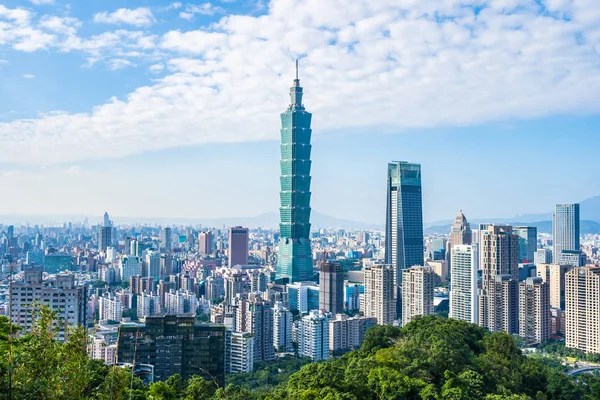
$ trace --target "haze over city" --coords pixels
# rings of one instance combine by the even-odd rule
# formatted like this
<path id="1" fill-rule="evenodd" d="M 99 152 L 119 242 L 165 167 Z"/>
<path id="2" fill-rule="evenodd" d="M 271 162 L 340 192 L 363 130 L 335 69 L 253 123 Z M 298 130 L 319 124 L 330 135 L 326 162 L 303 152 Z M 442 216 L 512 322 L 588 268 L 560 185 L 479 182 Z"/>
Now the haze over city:
<path id="1" fill-rule="evenodd" d="M 597 95 L 600 91 L 598 45 L 600 13 L 593 0 L 572 2 L 450 1 L 326 1 L 228 1 L 209 3 L 142 1 L 67 2 L 60 0 L 5 1 L 0 7 L 0 19 L 4 24 L 0 44 L 0 183 L 5 195 L 0 197 L 0 214 L 101 216 L 108 209 L 114 217 L 181 218 L 247 217 L 278 211 L 279 119 L 294 72 L 294 59 L 299 58 L 300 74 L 313 118 L 312 208 L 319 213 L 347 219 L 383 224 L 386 162 L 397 159 L 420 163 L 423 167 L 424 222 L 451 220 L 460 208 L 472 218 L 512 217 L 523 213 L 550 213 L 556 202 L 577 202 L 600 194 L 600 174 L 590 166 L 600 144 L 600 108 Z"/>

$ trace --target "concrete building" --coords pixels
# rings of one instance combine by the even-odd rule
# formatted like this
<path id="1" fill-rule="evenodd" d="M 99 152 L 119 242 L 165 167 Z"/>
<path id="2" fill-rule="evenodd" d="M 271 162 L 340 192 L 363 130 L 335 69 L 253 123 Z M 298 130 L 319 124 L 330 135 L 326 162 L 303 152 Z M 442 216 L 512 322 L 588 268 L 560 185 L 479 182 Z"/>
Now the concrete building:
<path id="1" fill-rule="evenodd" d="M 160 253 L 156 252 L 149 251 L 145 254 L 144 261 L 146 273 L 145 277 L 150 277 L 156 279 L 160 279 L 161 275 L 161 257 Z"/>
<path id="2" fill-rule="evenodd" d="M 172 314 L 186 314 L 190 313 L 195 315 L 199 305 L 197 295 L 190 291 L 183 289 L 175 291 L 171 290 L 170 292 L 165 294 L 165 300 L 163 313 Z"/>
<path id="3" fill-rule="evenodd" d="M 560 260 L 560 255 L 563 251 L 580 252 L 580 219 L 579 204 L 556 204 L 553 216 L 553 253 L 552 257 L 553 263 L 560 264 L 565 264 L 565 262 Z M 573 266 L 580 266 L 578 264 Z"/>
<path id="4" fill-rule="evenodd" d="M 199 253 L 202 255 L 208 255 L 212 254 L 213 250 L 213 244 L 212 246 L 213 238 L 212 232 L 208 231 L 205 232 L 200 232 L 198 236 L 199 240 Z"/>
<path id="5" fill-rule="evenodd" d="M 550 299 L 550 306 L 554 308 L 565 310 L 565 274 L 574 267 L 570 265 L 546 264 L 540 264 L 536 266 L 537 272 L 537 276 L 543 278 L 541 279 L 549 285 Z"/>
<path id="6" fill-rule="evenodd" d="M 550 315 L 550 289 L 548 284 L 539 277 L 529 278 L 519 284 L 519 335 L 525 339 L 528 343 L 542 343 L 549 339 L 551 330 Z"/>
<path id="7" fill-rule="evenodd" d="M 472 244 L 472 231 L 468 222 L 465 216 L 461 210 L 456 217 L 452 226 L 450 234 L 450 248 L 456 245 L 468 245 Z"/>
<path id="8" fill-rule="evenodd" d="M 452 277 L 449 296 L 449 317 L 477 324 L 478 320 L 478 275 L 479 257 L 477 245 L 455 245 L 452 247 L 451 260 L 452 258 L 451 273 Z"/>
<path id="9" fill-rule="evenodd" d="M 491 332 L 502 331 L 512 334 L 519 334 L 518 321 L 519 317 L 518 308 L 518 236 L 513 234 L 511 226 L 490 225 L 482 224 L 479 230 L 480 267 L 482 271 L 482 286 L 479 296 L 478 312 L 479 310 L 478 321 L 479 325 L 488 328 Z"/>
<path id="10" fill-rule="evenodd" d="M 344 273 L 341 265 L 337 263 L 327 262 L 321 265 L 319 285 L 320 289 L 319 294 L 319 309 L 335 314 L 343 313 L 344 309 Z"/>
<path id="11" fill-rule="evenodd" d="M 364 269 L 364 306 L 361 310 L 366 317 L 373 317 L 377 319 L 377 323 L 381 325 L 392 324 L 396 317 L 396 302 L 394 284 L 394 268 L 390 265 L 367 265 Z"/>
<path id="12" fill-rule="evenodd" d="M 385 250 L 385 264 L 392 266 L 394 273 L 394 285 L 400 285 L 402 276 L 402 270 L 417 265 L 423 265 L 424 259 L 422 205 L 421 170 L 420 164 L 416 164 L 398 161 L 388 163 L 387 185 L 386 231 Z"/>
<path id="13" fill-rule="evenodd" d="M 566 347 L 578 349 L 587 353 L 600 353 L 600 267 L 594 266 L 587 266 L 571 269 L 565 276 L 565 304 L 566 308 L 565 313 L 565 343 Z"/>
<path id="14" fill-rule="evenodd" d="M 162 251 L 170 252 L 172 249 L 172 229 L 169 227 L 164 227 L 161 231 L 160 242 L 160 246 Z"/>
<path id="15" fill-rule="evenodd" d="M 545 248 L 541 248 L 543 249 L 537 249 L 537 250 L 534 256 L 534 263 L 536 266 L 540 264 L 551 264 L 552 262 L 552 253 L 549 249 Z"/>
<path id="16" fill-rule="evenodd" d="M 244 373 L 253 372 L 254 362 L 254 336 L 248 332 L 238 332 L 228 330 L 227 333 L 226 356 L 226 374 Z"/>
<path id="17" fill-rule="evenodd" d="M 329 349 L 333 352 L 343 351 L 360 348 L 364 339 L 365 334 L 368 328 L 377 324 L 376 318 L 364 317 L 350 317 L 344 314 L 337 314 L 334 319 L 331 319 L 329 323 Z"/>
<path id="18" fill-rule="evenodd" d="M 141 261 L 139 257 L 135 256 L 122 256 L 119 260 L 119 268 L 121 280 L 125 281 L 129 281 L 130 277 L 137 275 L 141 275 Z"/>
<path id="19" fill-rule="evenodd" d="M 426 316 L 434 314 L 434 306 L 433 302 L 434 298 L 435 274 L 431 267 L 419 266 L 414 266 L 410 268 L 403 270 L 402 287 L 402 324 L 405 325 L 412 321 L 416 316 Z"/>
<path id="20" fill-rule="evenodd" d="M 122 317 L 123 308 L 120 299 L 109 293 L 103 296 L 98 299 L 99 309 L 99 319 L 102 320 L 120 321 Z"/>
<path id="21" fill-rule="evenodd" d="M 298 350 L 300 355 L 311 358 L 312 361 L 321 361 L 329 359 L 329 322 L 332 317 L 330 313 L 323 312 L 322 310 L 311 310 L 308 315 L 303 317 L 299 322 L 298 339 Z"/>
<path id="22" fill-rule="evenodd" d="M 319 309 L 320 293 L 320 287 L 312 281 L 301 281 L 286 285 L 286 289 L 288 294 L 289 309 L 293 311 L 298 311 L 302 314 L 307 313 L 311 310 Z"/>
<path id="23" fill-rule="evenodd" d="M 273 361 L 275 357 L 273 331 L 274 326 L 273 321 L 273 310 L 270 303 L 264 300 L 258 295 L 250 294 L 245 304 L 245 324 L 244 331 L 251 332 L 254 337 L 254 355 L 255 361 Z"/>
<path id="24" fill-rule="evenodd" d="M 248 245 L 249 239 L 248 228 L 244 228 L 240 226 L 236 226 L 229 229 L 228 265 L 231 267 L 237 265 L 248 265 Z"/>
<path id="25" fill-rule="evenodd" d="M 20 326 L 26 331 L 30 330 L 34 321 L 34 315 L 39 308 L 38 304 L 48 305 L 52 310 L 58 313 L 58 317 L 64 320 L 66 324 L 61 324 L 58 338 L 63 341 L 65 326 L 75 327 L 86 323 L 87 313 L 87 286 L 76 286 L 73 274 L 67 273 L 57 274 L 54 279 L 42 280 L 42 270 L 39 266 L 33 268 L 26 268 L 23 272 L 23 280 L 19 282 L 13 282 L 10 302 L 12 310 L 12 323 Z"/>
<path id="26" fill-rule="evenodd" d="M 221 325 L 196 323 L 194 315 L 162 315 L 147 317 L 144 324 L 123 324 L 120 329 L 118 341 L 118 363 L 148 364 L 154 366 L 155 381 L 163 381 L 175 374 L 179 374 L 184 381 L 195 375 L 199 375 L 209 381 L 214 381 L 220 386 L 224 386 L 224 381 L 226 358 L 226 333 L 225 326 Z"/>
<path id="27" fill-rule="evenodd" d="M 276 302 L 273 309 L 273 339 L 275 351 L 280 352 L 284 352 L 293 351 L 292 334 L 292 320 L 293 320 L 291 311 L 284 307 L 283 306 L 282 302 Z"/>
<path id="28" fill-rule="evenodd" d="M 159 314 L 161 312 L 160 307 L 160 297 L 157 295 L 149 293 L 145 293 L 137 295 L 137 317 L 140 319 L 150 316 Z"/>

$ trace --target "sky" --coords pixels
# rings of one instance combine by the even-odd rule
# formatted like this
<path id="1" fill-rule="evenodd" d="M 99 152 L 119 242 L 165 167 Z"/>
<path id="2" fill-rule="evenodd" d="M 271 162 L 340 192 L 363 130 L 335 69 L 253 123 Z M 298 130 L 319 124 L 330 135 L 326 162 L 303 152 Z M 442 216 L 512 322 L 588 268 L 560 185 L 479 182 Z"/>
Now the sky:
<path id="1" fill-rule="evenodd" d="M 550 211 L 555 203 L 579 201 L 600 194 L 600 168 L 596 165 L 600 139 L 600 8 L 595 0 L 271 0 L 183 1 L 135 0 L 4 0 L 0 5 L 0 214 L 50 215 L 67 214 L 124 217 L 214 218 L 257 215 L 279 210 L 279 114 L 287 108 L 297 58 L 305 105 L 313 115 L 312 208 L 321 213 L 359 221 L 383 223 L 385 211 L 386 162 L 400 160 L 422 163 L 424 216 L 426 222 L 452 219 L 461 208 L 468 218 L 503 217 Z"/>

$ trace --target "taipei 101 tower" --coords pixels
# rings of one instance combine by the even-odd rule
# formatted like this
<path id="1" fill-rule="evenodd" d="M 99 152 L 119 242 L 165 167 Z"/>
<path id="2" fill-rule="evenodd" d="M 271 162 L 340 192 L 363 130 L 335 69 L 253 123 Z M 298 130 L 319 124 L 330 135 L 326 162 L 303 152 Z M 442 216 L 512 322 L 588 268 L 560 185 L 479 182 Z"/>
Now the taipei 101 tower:
<path id="1" fill-rule="evenodd" d="M 290 282 L 309 280 L 313 277 L 312 255 L 309 237 L 310 231 L 310 203 L 311 163 L 310 159 L 311 151 L 311 114 L 305 111 L 302 101 L 303 90 L 298 79 L 298 61 L 296 61 L 296 77 L 290 90 L 290 104 L 286 111 L 281 114 L 281 170 L 280 183 L 281 187 L 280 196 L 281 205 L 280 210 L 280 237 L 276 278 L 289 278 Z"/>

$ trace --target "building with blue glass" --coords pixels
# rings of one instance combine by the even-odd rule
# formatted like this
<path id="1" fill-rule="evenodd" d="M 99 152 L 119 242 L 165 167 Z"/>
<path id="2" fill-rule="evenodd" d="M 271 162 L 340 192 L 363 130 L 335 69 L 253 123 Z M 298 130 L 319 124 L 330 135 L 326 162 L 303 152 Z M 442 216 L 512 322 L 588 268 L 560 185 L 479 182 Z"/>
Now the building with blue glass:
<path id="1" fill-rule="evenodd" d="M 305 281 L 313 278 L 313 268 L 311 247 L 309 238 L 310 230 L 310 188 L 311 178 L 310 174 L 311 164 L 310 156 L 311 152 L 311 114 L 305 111 L 302 101 L 303 90 L 299 82 L 296 65 L 296 78 L 290 90 L 291 103 L 286 111 L 281 114 L 281 160 L 280 164 L 281 172 L 280 183 L 281 187 L 280 196 L 280 235 L 276 279 L 287 278 L 292 282 Z"/>
<path id="2" fill-rule="evenodd" d="M 387 187 L 386 229 L 385 248 L 385 264 L 392 265 L 394 272 L 394 281 L 396 285 L 400 285 L 402 277 L 402 270 L 415 266 L 423 265 L 424 259 L 421 172 L 421 165 L 402 161 L 395 161 L 388 164 Z"/>

